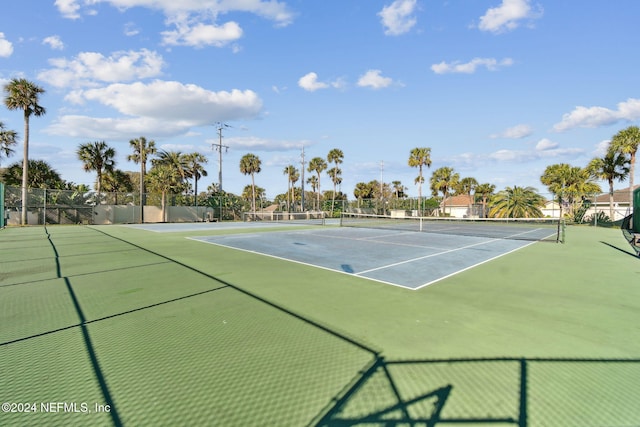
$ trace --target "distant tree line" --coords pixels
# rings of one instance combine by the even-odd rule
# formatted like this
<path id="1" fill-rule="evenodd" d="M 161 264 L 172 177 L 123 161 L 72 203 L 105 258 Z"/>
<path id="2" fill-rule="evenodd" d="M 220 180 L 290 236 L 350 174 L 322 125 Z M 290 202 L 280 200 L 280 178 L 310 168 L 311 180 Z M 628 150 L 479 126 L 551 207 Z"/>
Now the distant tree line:
<path id="1" fill-rule="evenodd" d="M 131 152 L 126 159 L 140 165 L 140 172 L 127 172 L 116 168 L 116 151 L 104 141 L 87 142 L 79 145 L 76 153 L 85 171 L 96 173 L 95 189 L 99 198 L 102 193 L 139 192 L 141 205 L 145 203 L 146 193 L 160 194 L 160 203 L 165 219 L 167 198 L 178 195 L 184 197 L 191 195 L 191 201 L 196 204 L 213 206 L 220 203 L 221 197 L 233 200 L 232 204 L 251 203 L 247 208 L 253 211 L 272 203 L 287 211 L 306 210 L 323 210 L 337 215 L 348 198 L 339 188 L 342 182 L 343 151 L 337 148 L 330 150 L 326 157 L 313 157 L 302 171 L 292 164 L 286 166 L 282 172 L 286 177 L 287 190 L 272 201 L 265 199 L 266 190 L 256 185 L 256 175 L 262 171 L 262 162 L 256 154 L 248 153 L 241 158 L 239 166 L 240 172 L 251 177 L 251 183 L 245 187 L 240 197 L 226 192 L 212 184 L 203 192 L 198 193 L 198 181 L 207 174 L 205 167 L 208 158 L 199 153 L 157 150 L 154 141 L 142 136 L 129 141 Z M 408 166 L 419 170 L 414 182 L 418 190 L 417 210 L 422 214 L 446 214 L 446 201 L 455 195 L 466 195 L 470 205 L 481 204 L 481 216 L 496 217 L 540 217 L 546 200 L 532 187 L 507 187 L 499 192 L 492 183 L 480 183 L 473 177 L 462 177 L 451 167 L 446 166 L 434 170 L 429 178 L 430 198 L 423 198 L 423 186 L 426 182 L 425 171 L 431 167 L 431 147 L 416 147 L 409 152 Z M 540 178 L 560 207 L 560 215 L 575 216 L 580 210 L 586 196 L 601 192 L 597 180 L 607 181 L 609 188 L 610 217 L 613 218 L 613 183 L 629 180 L 629 195 L 631 204 L 636 156 L 640 142 L 640 127 L 630 126 L 613 135 L 606 155 L 593 159 L 583 167 L 561 163 L 548 166 Z M 47 111 L 39 103 L 39 98 L 46 90 L 25 79 L 13 79 L 4 85 L 5 105 L 9 110 L 22 110 L 24 118 L 24 147 L 23 160 L 0 170 L 0 179 L 8 185 L 19 186 L 22 192 L 22 224 L 26 224 L 26 193 L 28 188 L 44 188 L 78 190 L 89 190 L 85 186 L 65 181 L 46 161 L 30 159 L 28 154 L 30 118 L 44 115 Z M 399 181 L 386 182 L 373 181 L 356 183 L 353 192 L 359 206 L 369 200 L 398 202 L 407 198 L 407 188 Z M 5 127 L 0 121 L 0 160 L 11 156 L 18 141 L 18 133 Z M 333 189 L 322 191 L 323 172 L 330 180 Z M 309 174 L 305 182 L 296 187 L 305 172 Z M 303 190 L 305 183 L 311 187 L 311 193 Z M 144 222 L 143 211 L 140 220 Z"/>

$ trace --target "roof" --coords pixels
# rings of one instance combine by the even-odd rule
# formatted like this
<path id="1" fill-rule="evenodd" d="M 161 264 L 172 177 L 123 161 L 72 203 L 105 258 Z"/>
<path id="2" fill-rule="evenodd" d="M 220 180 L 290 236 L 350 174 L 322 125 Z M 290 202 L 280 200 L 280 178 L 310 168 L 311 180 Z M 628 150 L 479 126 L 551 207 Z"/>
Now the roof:
<path id="1" fill-rule="evenodd" d="M 614 203 L 623 204 L 629 204 L 629 187 L 626 188 L 615 190 L 613 196 Z M 604 203 L 609 204 L 609 193 L 607 192 L 599 195 L 595 198 L 595 203 Z M 635 185 L 634 189 L 640 188 L 640 185 Z"/>
<path id="2" fill-rule="evenodd" d="M 474 203 L 474 199 L 468 195 L 458 195 L 454 196 L 448 197 L 440 204 L 443 206 L 468 206 Z"/>

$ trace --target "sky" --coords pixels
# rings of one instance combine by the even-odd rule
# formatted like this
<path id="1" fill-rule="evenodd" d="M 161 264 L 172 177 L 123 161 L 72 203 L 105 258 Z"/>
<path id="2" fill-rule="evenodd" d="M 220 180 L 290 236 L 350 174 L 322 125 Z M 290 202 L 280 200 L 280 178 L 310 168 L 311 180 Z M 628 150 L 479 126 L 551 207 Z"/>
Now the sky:
<path id="1" fill-rule="evenodd" d="M 418 196 L 417 169 L 408 166 L 409 151 L 416 147 L 431 147 L 432 166 L 424 172 L 427 183 L 433 170 L 448 165 L 462 176 L 494 184 L 498 190 L 511 186 L 532 186 L 545 193 L 539 178 L 549 164 L 562 163 L 583 167 L 594 157 L 603 155 L 613 134 L 640 121 L 640 58 L 638 54 L 640 3 L 636 0 L 539 0 L 35 0 L 10 3 L 0 16 L 0 85 L 14 78 L 26 78 L 47 90 L 39 99 L 47 114 L 31 118 L 30 159 L 46 160 L 66 181 L 94 185 L 95 173 L 84 172 L 76 153 L 79 144 L 103 140 L 117 151 L 116 168 L 138 172 L 139 166 L 127 160 L 130 140 L 143 136 L 165 151 L 200 152 L 208 158 L 207 175 L 198 182 L 199 191 L 219 180 L 218 128 L 222 127 L 222 189 L 239 195 L 252 178 L 239 172 L 240 158 L 250 152 L 261 158 L 261 172 L 254 178 L 270 199 L 287 191 L 287 178 L 283 171 L 290 163 L 300 169 L 303 146 L 307 162 L 338 147 L 344 154 L 341 190 L 352 198 L 356 182 L 401 181 L 410 196 Z M 0 121 L 21 136 L 13 157 L 0 159 L 3 168 L 22 159 L 23 114 L 0 107 Z M 333 189 L 330 178 L 323 173 L 320 184 L 323 191 Z M 616 188 L 625 188 L 629 183 L 616 183 Z"/>

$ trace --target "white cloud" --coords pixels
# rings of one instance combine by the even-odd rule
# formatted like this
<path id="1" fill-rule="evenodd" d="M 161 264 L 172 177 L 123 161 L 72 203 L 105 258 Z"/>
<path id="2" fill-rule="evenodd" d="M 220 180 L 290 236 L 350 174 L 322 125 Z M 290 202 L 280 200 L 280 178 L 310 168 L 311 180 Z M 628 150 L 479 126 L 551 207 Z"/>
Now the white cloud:
<path id="1" fill-rule="evenodd" d="M 533 160 L 536 158 L 533 152 L 522 151 L 502 149 L 494 152 L 488 155 L 489 159 L 497 161 L 514 161 L 523 162 Z"/>
<path id="2" fill-rule="evenodd" d="M 578 148 L 563 148 L 557 143 L 545 138 L 537 142 L 533 149 L 514 150 L 510 149 L 502 149 L 486 154 L 464 153 L 447 160 L 462 167 L 472 167 L 476 170 L 479 165 L 497 162 L 517 164 L 531 162 L 543 159 L 547 160 L 556 158 L 565 159 L 574 159 L 584 154 L 585 150 Z"/>
<path id="3" fill-rule="evenodd" d="M 70 19 L 78 19 L 82 13 L 91 15 L 98 13 L 93 9 L 89 8 L 101 2 L 122 10 L 137 7 L 145 7 L 150 9 L 159 10 L 164 14 L 166 25 L 173 28 L 162 33 L 164 44 L 169 45 L 182 45 L 198 47 L 207 46 L 213 46 L 222 47 L 242 37 L 242 30 L 239 24 L 233 21 L 222 23 L 217 22 L 219 16 L 231 12 L 244 12 L 254 14 L 275 22 L 276 26 L 280 27 L 288 25 L 293 21 L 294 16 L 285 3 L 277 0 L 190 0 L 186 1 L 166 0 L 85 0 L 81 2 L 77 0 L 56 0 L 55 4 L 62 15 Z M 129 26 L 124 30 L 127 35 L 137 34 L 137 30 Z"/>
<path id="4" fill-rule="evenodd" d="M 242 149 L 258 151 L 288 151 L 294 149 L 300 149 L 304 146 L 308 147 L 311 143 L 307 140 L 290 141 L 284 140 L 273 140 L 256 137 L 229 137 L 224 141 L 233 149 Z"/>
<path id="5" fill-rule="evenodd" d="M 217 17 L 218 15 L 234 11 L 252 13 L 274 21 L 279 25 L 289 25 L 293 19 L 293 14 L 288 8 L 286 3 L 276 0 L 237 0 L 233 1 L 221 0 L 184 0 L 180 1 L 172 0 L 85 0 L 81 2 L 77 0 L 56 0 L 55 4 L 62 15 L 67 18 L 75 19 L 80 16 L 79 12 L 83 7 L 87 8 L 103 2 L 121 10 L 137 7 L 144 7 L 162 11 L 168 18 L 182 14 L 200 14 L 204 16 L 210 16 Z M 88 13 L 94 13 L 91 8 Z"/>
<path id="6" fill-rule="evenodd" d="M 546 151 L 556 149 L 559 145 L 559 144 L 550 140 L 546 138 L 544 138 L 538 142 L 535 147 L 536 151 Z"/>
<path id="7" fill-rule="evenodd" d="M 507 129 L 500 133 L 496 134 L 492 134 L 490 137 L 494 139 L 499 138 L 516 139 L 520 139 L 528 136 L 533 133 L 533 129 L 528 125 L 524 124 L 520 124 L 513 127 Z"/>
<path id="8" fill-rule="evenodd" d="M 513 30 L 519 26 L 521 20 L 529 20 L 538 18 L 543 15 L 542 8 L 538 6 L 538 10 L 533 10 L 529 0 L 502 0 L 502 2 L 498 7 L 490 8 L 480 19 L 479 30 L 497 33 Z"/>
<path id="9" fill-rule="evenodd" d="M 137 51 L 116 52 L 108 57 L 96 52 L 82 52 L 75 58 L 69 60 L 64 58 L 53 59 L 49 61 L 53 68 L 40 72 L 38 78 L 56 87 L 77 87 L 94 85 L 98 82 L 115 82 L 156 77 L 161 74 L 161 70 L 164 64 L 162 57 L 158 53 L 144 49 Z"/>
<path id="10" fill-rule="evenodd" d="M 58 9 L 61 14 L 66 18 L 71 19 L 76 19 L 80 18 L 80 14 L 77 12 L 80 10 L 80 6 L 76 0 L 56 0 L 54 4 Z"/>
<path id="11" fill-rule="evenodd" d="M 156 81 L 151 83 L 115 84 L 103 88 L 75 91 L 73 96 L 76 102 L 93 101 L 113 108 L 124 117 L 100 118 L 78 115 L 64 115 L 47 129 L 48 133 L 61 136 L 110 139 L 129 139 L 131 135 L 150 134 L 161 136 L 173 136 L 187 133 L 192 127 L 209 125 L 214 122 L 253 118 L 260 113 L 263 103 L 255 92 L 248 90 L 242 91 L 238 90 L 213 92 L 195 85 L 187 85 L 173 81 Z"/>
<path id="12" fill-rule="evenodd" d="M 123 31 L 126 36 L 134 36 L 139 34 L 140 32 L 139 28 L 137 27 L 135 23 L 131 22 L 129 22 L 125 24 L 124 29 Z"/>
<path id="13" fill-rule="evenodd" d="M 408 32 L 416 24 L 417 20 L 414 15 L 417 5 L 417 0 L 396 0 L 389 5 L 384 7 L 378 14 L 381 18 L 382 23 L 385 28 L 384 34 L 388 35 L 400 35 Z"/>
<path id="14" fill-rule="evenodd" d="M 211 124 L 216 121 L 224 121 L 250 118 L 256 116 L 262 108 L 262 102 L 256 93 L 250 90 L 243 91 L 239 90 L 213 92 L 196 85 L 177 82 L 157 80 L 148 84 L 138 82 L 130 84 L 115 84 L 102 88 L 87 90 L 81 93 L 82 98 L 88 101 L 96 101 L 113 108 L 125 115 L 152 117 L 158 119 L 172 120 L 185 126 L 194 126 Z"/>
<path id="15" fill-rule="evenodd" d="M 627 101 L 619 103 L 616 110 L 598 106 L 590 107 L 578 106 L 572 112 L 564 114 L 561 122 L 554 125 L 553 130 L 560 132 L 579 127 L 588 128 L 594 128 L 613 124 L 620 121 L 635 121 L 640 119 L 640 99 L 629 98 Z"/>
<path id="16" fill-rule="evenodd" d="M 298 82 L 299 87 L 311 92 L 329 87 L 328 83 L 318 82 L 318 75 L 314 72 L 310 72 L 299 79 Z"/>
<path id="17" fill-rule="evenodd" d="M 64 44 L 59 36 L 55 35 L 47 37 L 43 40 L 43 44 L 49 45 L 52 49 L 57 50 L 63 50 L 64 48 Z"/>
<path id="18" fill-rule="evenodd" d="M 308 91 L 312 92 L 321 89 L 325 89 L 331 87 L 339 89 L 344 87 L 346 84 L 342 78 L 339 78 L 333 81 L 328 83 L 319 81 L 317 73 L 313 72 L 309 72 L 298 80 L 298 86 Z"/>
<path id="19" fill-rule="evenodd" d="M 363 87 L 370 87 L 374 89 L 378 89 L 387 87 L 393 83 L 392 79 L 387 77 L 383 77 L 380 70 L 368 70 L 365 74 L 360 77 L 357 83 L 358 86 Z"/>
<path id="20" fill-rule="evenodd" d="M 5 38 L 4 32 L 0 32 L 0 57 L 8 57 L 12 55 L 13 51 L 13 44 Z"/>
<path id="21" fill-rule="evenodd" d="M 237 23 L 233 22 L 228 22 L 220 26 L 199 23 L 193 24 L 181 22 L 176 24 L 177 29 L 173 31 L 168 31 L 162 32 L 164 45 L 180 45 L 198 47 L 211 46 L 222 47 L 242 37 L 243 31 Z"/>
<path id="22" fill-rule="evenodd" d="M 522 163 L 543 159 L 564 158 L 571 158 L 583 154 L 585 150 L 578 148 L 559 148 L 558 144 L 551 143 L 549 147 L 544 146 L 549 142 L 544 142 L 540 141 L 534 150 L 512 150 L 502 149 L 489 154 L 488 159 L 501 162 Z M 542 145 L 539 149 L 538 145 Z"/>
<path id="23" fill-rule="evenodd" d="M 610 144 L 611 140 L 607 139 L 602 141 L 597 144 L 593 153 L 594 156 L 599 157 L 603 157 L 607 154 Z"/>
<path id="24" fill-rule="evenodd" d="M 470 74 L 475 73 L 478 67 L 484 67 L 491 71 L 495 71 L 502 67 L 510 66 L 514 64 L 512 58 L 506 58 L 500 61 L 493 58 L 475 58 L 466 63 L 463 63 L 456 61 L 449 63 L 443 62 L 431 65 L 431 70 L 437 74 L 456 73 L 463 73 Z"/>
<path id="25" fill-rule="evenodd" d="M 53 122 L 44 132 L 54 135 L 67 137 L 108 140 L 127 140 L 131 138 L 131 135 L 137 135 L 152 134 L 156 137 L 173 136 L 184 133 L 187 128 L 182 124 L 166 120 L 162 120 L 146 117 L 124 118 L 101 118 L 77 115 L 65 115 Z"/>

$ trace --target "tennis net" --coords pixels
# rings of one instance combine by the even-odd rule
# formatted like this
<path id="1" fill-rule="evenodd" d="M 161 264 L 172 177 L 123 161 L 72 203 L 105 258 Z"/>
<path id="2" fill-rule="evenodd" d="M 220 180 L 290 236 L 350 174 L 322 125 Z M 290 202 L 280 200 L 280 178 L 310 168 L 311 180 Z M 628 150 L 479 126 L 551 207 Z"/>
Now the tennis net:
<path id="1" fill-rule="evenodd" d="M 304 223 L 320 225 L 325 225 L 325 213 L 320 211 L 318 212 L 282 212 L 260 211 L 258 212 L 243 212 L 243 221 L 249 221 L 253 222 L 257 221 L 272 222 L 287 222 Z"/>
<path id="2" fill-rule="evenodd" d="M 351 227 L 389 229 L 467 236 L 474 236 L 490 238 L 536 241 L 543 241 L 564 242 L 565 230 L 565 221 L 558 218 L 464 218 L 442 217 L 395 217 L 384 215 L 379 215 L 355 213 L 342 213 L 340 226 Z"/>

